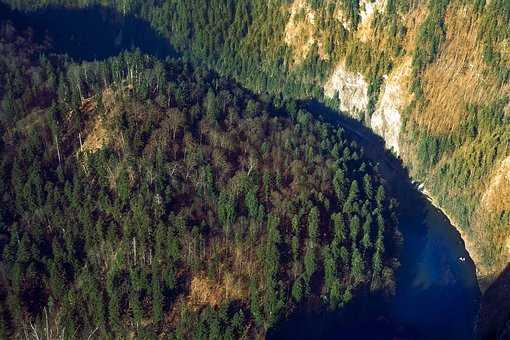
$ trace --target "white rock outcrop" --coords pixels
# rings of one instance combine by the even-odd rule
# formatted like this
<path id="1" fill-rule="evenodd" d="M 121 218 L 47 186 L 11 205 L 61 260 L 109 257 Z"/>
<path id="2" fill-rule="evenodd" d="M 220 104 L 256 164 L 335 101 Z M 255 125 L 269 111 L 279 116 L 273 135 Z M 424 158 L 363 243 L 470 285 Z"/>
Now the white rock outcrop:
<path id="1" fill-rule="evenodd" d="M 357 35 L 362 42 L 367 42 L 370 38 L 372 32 L 372 23 L 374 19 L 377 12 L 383 12 L 386 7 L 386 0 L 377 0 L 373 1 L 367 0 L 361 0 L 359 5 L 360 9 L 360 21 L 358 26 Z"/>
<path id="2" fill-rule="evenodd" d="M 400 111 L 409 103 L 410 97 L 408 89 L 408 85 L 411 69 L 411 61 L 409 58 L 405 60 L 386 77 L 382 86 L 378 102 L 375 111 L 368 122 L 373 131 L 385 139 L 386 147 L 394 152 L 398 155 L 400 150 L 399 147 L 399 137 L 402 123 Z M 338 98 L 340 102 L 340 110 L 354 118 L 359 119 L 363 118 L 368 109 L 369 98 L 368 93 L 368 83 L 360 73 L 355 73 L 347 71 L 344 64 L 340 64 L 336 68 L 331 76 L 324 86 L 324 92 L 327 97 L 332 98 Z"/>
<path id="3" fill-rule="evenodd" d="M 382 137 L 385 141 L 387 148 L 394 151 L 398 156 L 399 152 L 399 136 L 401 128 L 401 116 L 400 112 L 408 103 L 409 96 L 406 85 L 410 74 L 410 60 L 407 60 L 397 67 L 385 80 L 376 109 L 371 118 L 370 124 L 373 131 Z"/>
<path id="4" fill-rule="evenodd" d="M 324 86 L 324 92 L 327 97 L 332 98 L 338 98 L 340 102 L 340 110 L 358 119 L 362 116 L 361 113 L 367 111 L 369 101 L 368 94 L 368 84 L 360 73 L 354 73 L 347 71 L 343 64 L 339 64 L 334 71 L 332 75 Z"/>

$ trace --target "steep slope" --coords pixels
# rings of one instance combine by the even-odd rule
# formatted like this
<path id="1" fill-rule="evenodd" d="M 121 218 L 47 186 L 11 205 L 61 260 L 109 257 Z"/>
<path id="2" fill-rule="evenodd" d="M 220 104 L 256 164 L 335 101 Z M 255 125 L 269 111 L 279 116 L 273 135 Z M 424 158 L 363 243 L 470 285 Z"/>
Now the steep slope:
<path id="1" fill-rule="evenodd" d="M 452 0 L 430 1 L 383 0 L 343 1 L 314 0 L 276 1 L 171 1 L 157 2 L 123 1 L 110 3 L 123 14 L 131 13 L 145 18 L 174 44 L 181 53 L 199 63 L 206 64 L 237 79 L 255 91 L 268 91 L 294 97 L 322 97 L 323 92 L 330 104 L 361 120 L 386 139 L 388 147 L 400 155 L 417 180 L 424 183 L 429 192 L 448 213 L 463 232 L 479 269 L 480 278 L 489 280 L 503 268 L 510 256 L 506 246 L 510 237 L 508 208 L 504 204 L 495 206 L 488 202 L 503 201 L 508 188 L 505 181 L 498 180 L 510 151 L 508 125 L 510 11 L 508 1 L 468 1 Z M 7 2 L 19 8 L 32 9 L 46 7 L 49 1 L 28 3 L 11 0 Z M 99 2 L 91 0 L 82 2 L 66 1 L 68 6 L 87 6 Z"/>
<path id="2" fill-rule="evenodd" d="M 0 243 L 2 254 L 0 292 L 0 337 L 17 337 L 29 331 L 35 337 L 115 337 L 228 338 L 261 337 L 278 322 L 299 308 L 342 310 L 356 297 L 393 295 L 397 233 L 394 212 L 395 202 L 387 196 L 373 164 L 362 157 L 364 151 L 344 137 L 343 129 L 313 120 L 308 112 L 298 109 L 294 101 L 283 101 L 276 107 L 268 97 L 264 100 L 224 78 L 178 61 L 161 61 L 134 51 L 100 62 L 77 64 L 57 55 L 46 56 L 32 41 L 29 33 L 22 37 L 9 24 L 1 25 L 0 50 L 7 52 L 0 61 L 1 77 L 20 85 L 25 92 L 1 91 L 1 101 L 17 103 L 2 108 L 1 178 Z M 36 82 L 41 90 L 30 90 Z"/>
<path id="3" fill-rule="evenodd" d="M 498 174 L 503 160 L 509 156 L 508 106 L 509 50 L 509 1 L 394 1 L 309 1 L 297 0 L 290 3 L 283 1 L 260 2 L 256 1 L 214 2 L 207 4 L 203 1 L 181 2 L 168 1 L 159 8 L 153 4 L 132 3 L 131 11 L 147 18 L 186 55 L 235 77 L 255 90 L 267 90 L 297 97 L 320 96 L 323 90 L 330 103 L 363 121 L 386 139 L 389 147 L 398 152 L 417 180 L 424 182 L 426 187 L 462 230 L 478 265 L 480 278 L 491 278 L 508 262 L 509 253 L 505 250 L 508 237 L 509 213 L 507 208 L 492 210 L 481 204 L 484 191 Z M 213 9 L 199 19 L 205 8 Z"/>
<path id="4" fill-rule="evenodd" d="M 416 1 L 412 0 L 342 1 L 317 0 L 273 1 L 243 0 L 237 1 L 203 0 L 185 1 L 170 0 L 165 2 L 147 1 L 101 1 L 125 14 L 130 13 L 145 19 L 173 43 L 182 54 L 197 63 L 204 64 L 235 78 L 256 92 L 267 91 L 294 98 L 321 98 L 330 105 L 362 121 L 386 139 L 387 145 L 401 157 L 417 181 L 421 182 L 437 204 L 443 208 L 461 231 L 471 254 L 476 261 L 482 287 L 487 287 L 509 263 L 510 213 L 507 203 L 508 188 L 506 161 L 510 155 L 509 93 L 510 55 L 510 3 L 506 0 L 443 0 Z M 72 6 L 89 6 L 100 1 L 40 1 L 24 2 L 9 0 L 10 4 L 23 9 L 43 8 L 50 3 Z"/>

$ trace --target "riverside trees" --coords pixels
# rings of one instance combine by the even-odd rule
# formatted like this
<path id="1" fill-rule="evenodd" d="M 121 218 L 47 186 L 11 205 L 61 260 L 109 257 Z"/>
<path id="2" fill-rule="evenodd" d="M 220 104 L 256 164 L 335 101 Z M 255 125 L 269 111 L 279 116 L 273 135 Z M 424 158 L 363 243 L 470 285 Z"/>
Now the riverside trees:
<path id="1" fill-rule="evenodd" d="M 125 336 L 131 331 L 142 337 L 154 334 L 179 337 L 238 337 L 263 333 L 293 310 L 321 295 L 329 308 L 339 309 L 354 296 L 374 290 L 385 291 L 392 286 L 395 222 L 390 202 L 381 188 L 381 181 L 371 164 L 362 158 L 362 150 L 344 136 L 342 129 L 317 121 L 294 102 L 283 101 L 279 107 L 208 71 L 176 61 L 162 61 L 134 52 L 99 62 L 75 64 L 60 56 L 39 57 L 5 39 L 2 46 L 11 57 L 2 61 L 16 67 L 3 67 L 5 78 L 14 77 L 33 89 L 26 95 L 15 95 L 19 108 L 2 116 L 2 191 L 0 248 L 5 279 L 0 288 L 0 331 L 9 337 L 29 329 L 38 334 Z M 11 75 L 19 65 L 31 65 L 21 77 Z M 28 58 L 16 58 L 18 53 L 28 53 Z"/>

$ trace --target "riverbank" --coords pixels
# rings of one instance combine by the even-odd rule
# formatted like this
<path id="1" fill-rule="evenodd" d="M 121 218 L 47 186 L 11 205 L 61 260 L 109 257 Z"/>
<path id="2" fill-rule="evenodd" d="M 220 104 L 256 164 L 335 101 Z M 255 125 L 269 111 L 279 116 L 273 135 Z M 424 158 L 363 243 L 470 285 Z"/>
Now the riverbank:
<path id="1" fill-rule="evenodd" d="M 418 189 L 427 199 L 432 205 L 443 213 L 447 217 L 451 224 L 458 232 L 460 236 L 464 243 L 465 248 L 471 258 L 476 266 L 476 274 L 477 278 L 480 288 L 482 295 L 489 288 L 494 278 L 495 273 L 489 271 L 486 267 L 482 265 L 481 259 L 472 240 L 469 235 L 465 232 L 451 215 L 442 207 L 434 196 L 430 192 L 427 188 L 422 185 Z"/>
<path id="2" fill-rule="evenodd" d="M 450 223 L 459 233 L 464 243 L 466 249 L 470 256 L 477 265 L 477 278 L 479 273 L 478 265 L 480 261 L 477 253 L 474 247 L 472 242 L 468 236 L 455 220 L 439 203 L 435 197 L 434 198 L 428 189 L 421 185 L 418 189 L 434 207 L 441 211 L 448 219 Z"/>
<path id="3" fill-rule="evenodd" d="M 400 253 L 400 267 L 397 272 L 396 283 L 396 293 L 389 304 L 389 311 L 386 318 L 407 332 L 405 337 L 395 328 L 394 336 L 409 339 L 475 339 L 475 329 L 480 303 L 480 292 L 474 263 L 465 247 L 465 243 L 461 236 L 461 230 L 450 223 L 451 218 L 427 195 L 418 189 L 403 161 L 397 155 L 386 149 L 384 140 L 358 121 L 328 108 L 316 102 L 308 102 L 307 109 L 333 124 L 339 124 L 350 137 L 364 148 L 363 155 L 375 163 L 384 182 L 387 194 L 398 201 L 398 209 L 399 229 L 402 234 L 403 241 Z"/>

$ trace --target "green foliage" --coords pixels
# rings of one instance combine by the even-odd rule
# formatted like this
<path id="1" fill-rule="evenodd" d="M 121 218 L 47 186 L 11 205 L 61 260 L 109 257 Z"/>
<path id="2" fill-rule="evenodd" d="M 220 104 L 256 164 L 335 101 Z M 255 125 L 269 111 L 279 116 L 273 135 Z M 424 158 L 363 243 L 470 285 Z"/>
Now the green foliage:
<path id="1" fill-rule="evenodd" d="M 510 147 L 506 141 L 510 140 L 510 131 L 504 111 L 508 103 L 508 98 L 503 98 L 492 103 L 478 106 L 470 105 L 467 108 L 469 115 L 456 130 L 447 136 L 431 137 L 424 133 L 417 134 L 417 156 L 421 166 L 419 177 L 431 172 L 428 183 L 430 190 L 440 197 L 440 203 L 463 227 L 475 225 L 479 222 L 478 210 L 483 192 L 479 194 L 479 184 L 485 182 L 496 166 L 509 155 Z M 498 247 L 499 241 L 480 231 L 469 235 L 477 240 L 476 247 L 481 256 L 481 263 L 489 268 L 499 262 Z M 504 229 L 508 224 L 504 212 L 490 218 L 490 224 L 497 239 L 505 234 Z M 454 200 L 448 199 L 457 188 L 464 188 Z M 450 159 L 446 164 L 438 161 L 446 158 Z M 471 234 L 473 230 L 466 229 Z"/>
<path id="2" fill-rule="evenodd" d="M 422 95 L 421 91 L 420 76 L 426 66 L 434 61 L 439 51 L 440 46 L 446 35 L 446 28 L 444 22 L 445 13 L 450 0 L 430 0 L 428 4 L 428 14 L 426 18 L 419 28 L 418 35 L 416 41 L 416 48 L 414 52 L 412 64 L 413 70 L 413 77 L 412 90 L 420 100 Z"/>
<path id="3" fill-rule="evenodd" d="M 342 6 L 347 16 L 347 19 L 351 26 L 351 29 L 356 29 L 357 26 L 360 20 L 360 15 L 359 0 L 342 0 L 341 2 L 341 6 Z"/>
<path id="4" fill-rule="evenodd" d="M 223 225 L 224 231 L 228 236 L 230 228 L 235 221 L 236 215 L 235 198 L 231 195 L 227 193 L 221 192 L 219 196 L 218 203 L 218 216 L 220 224 Z"/>
<path id="5" fill-rule="evenodd" d="M 303 297 L 303 286 L 301 277 L 298 277 L 294 282 L 292 286 L 292 291 L 291 293 L 294 300 L 294 301 L 298 303 L 301 302 L 301 301 Z"/>
<path id="6" fill-rule="evenodd" d="M 503 0 L 496 0 L 488 2 L 484 7 L 483 3 L 474 4 L 479 10 L 484 9 L 481 15 L 481 25 L 478 35 L 478 39 L 483 43 L 483 56 L 485 61 L 492 69 L 500 85 L 510 82 L 510 62 L 508 59 L 508 51 L 506 59 L 501 48 L 505 40 L 508 45 L 508 39 L 510 39 L 510 2 Z"/>
<path id="7" fill-rule="evenodd" d="M 388 75 L 404 54 L 413 54 L 411 89 L 415 96 L 416 117 L 428 105 L 422 89 L 422 79 L 426 69 L 435 62 L 444 44 L 448 28 L 445 23 L 446 8 L 467 11 L 473 25 L 464 29 L 471 30 L 480 23 L 477 39 L 487 68 L 481 78 L 494 80 L 500 88 L 510 81 L 510 65 L 508 54 L 510 7 L 508 0 L 465 0 L 461 1 L 437 0 L 422 1 L 410 0 L 387 0 L 382 13 L 375 14 L 371 29 L 374 37 L 363 43 L 355 29 L 360 21 L 360 0 L 329 1 L 311 0 L 306 1 L 315 12 L 316 23 L 323 48 L 330 58 L 326 60 L 319 59 L 318 46 L 313 46 L 307 58 L 300 65 L 292 63 L 293 50 L 285 44 L 285 28 L 289 18 L 284 8 L 291 1 L 235 0 L 152 1 L 128 0 L 119 1 L 99 0 L 66 1 L 60 0 L 31 1 L 5 0 L 12 6 L 25 10 L 32 10 L 54 5 L 77 7 L 98 5 L 114 7 L 121 15 L 133 15 L 144 19 L 159 33 L 169 40 L 186 60 L 209 67 L 237 80 L 254 91 L 282 95 L 274 103 L 286 98 L 322 98 L 321 92 L 325 79 L 339 62 L 345 61 L 351 71 L 363 73 L 369 84 L 368 115 L 373 112 L 380 95 L 384 75 Z M 468 226 L 474 222 L 472 214 L 479 208 L 479 190 L 484 182 L 480 174 L 488 174 L 505 153 L 508 122 L 498 118 L 505 109 L 492 110 L 496 103 L 482 103 L 486 108 L 465 107 L 470 112 L 459 128 L 446 134 L 434 135 L 420 127 L 420 132 L 404 125 L 401 136 L 405 138 L 407 146 L 416 146 L 416 155 L 408 155 L 418 178 L 426 181 L 433 194 L 461 225 Z M 55 58 L 39 57 L 39 47 L 24 48 L 14 59 L 4 52 L 0 58 L 0 67 L 3 77 L 0 82 L 0 120 L 11 124 L 26 116 L 25 125 L 33 124 L 37 115 L 28 115 L 34 105 L 47 107 L 54 100 L 61 114 L 78 109 L 82 98 L 91 93 L 90 69 L 71 67 L 62 72 L 55 72 Z M 261 215 L 270 199 L 278 174 L 262 171 L 264 186 L 256 193 L 258 208 L 251 192 L 245 198 L 250 217 L 249 232 L 252 236 L 262 229 L 263 218 L 253 216 Z M 37 167 L 15 178 L 27 197 L 17 196 L 17 210 L 36 210 L 44 193 Z M 338 174 L 333 181 L 336 199 L 330 200 L 332 204 L 340 203 L 348 226 L 351 214 L 363 203 L 364 199 L 346 201 L 352 174 Z M 205 96 L 194 108 L 195 113 L 203 109 L 213 121 L 227 114 L 219 91 L 207 87 Z M 159 101 L 171 92 L 172 101 L 186 107 L 192 89 L 175 87 L 160 95 Z M 102 78 L 106 85 L 123 78 L 123 64 L 103 67 Z M 264 111 L 265 103 L 249 98 L 244 110 L 244 118 L 256 117 Z M 413 42 L 413 21 L 406 18 L 420 12 L 425 5 L 427 10 Z M 298 114 L 298 107 L 288 105 L 287 110 L 292 117 L 298 116 L 299 124 L 309 125 L 310 116 Z M 62 130 L 53 128 L 53 136 L 46 135 L 44 141 L 56 148 L 61 138 Z M 498 256 L 485 244 L 482 257 L 486 263 L 494 263 Z M 152 81 L 143 81 L 133 88 L 145 99 Z M 352 150 L 334 144 L 329 150 L 335 155 L 352 156 Z M 16 50 L 12 32 L 5 28 L 3 41 L 11 45 L 10 50 Z M 133 147 L 140 148 L 145 135 L 141 133 L 133 135 Z M 263 156 L 272 152 L 271 144 L 263 140 L 260 148 Z M 294 260 L 292 278 L 301 273 L 302 261 Z M 494 233 L 508 223 L 503 216 L 498 216 Z M 308 249 L 306 241 L 294 235 L 292 243 Z M 337 20 L 340 9 L 347 20 L 347 29 Z M 307 262 L 310 269 L 313 251 L 305 250 L 302 255 L 308 253 Z M 365 232 L 361 239 L 365 248 L 371 244 Z M 309 158 L 313 157 L 314 147 L 302 150 Z M 360 191 L 365 191 L 364 179 L 357 178 Z M 405 51 L 406 47 L 415 45 L 414 51 Z M 339 103 L 331 99 L 330 104 L 337 108 Z M 360 225 L 364 227 L 365 219 L 361 215 Z M 404 120 L 410 118 L 408 113 L 401 115 Z M 292 257 L 298 257 L 295 245 Z M 320 140 L 321 144 L 327 149 L 327 142 Z M 463 155 L 453 153 L 461 148 Z M 173 127 L 172 136 L 180 129 Z M 245 208 L 240 201 L 237 209 Z M 379 186 L 372 182 L 374 191 Z M 500 125 L 491 125 L 499 119 Z M 485 122 L 490 122 L 492 131 Z M 20 165 L 14 162 L 15 170 Z"/>
<path id="8" fill-rule="evenodd" d="M 53 79 L 44 92 L 50 102 L 43 102 L 36 86 L 30 97 L 21 96 L 19 110 L 4 120 L 0 168 L 3 174 L 0 241 L 7 281 L 0 291 L 0 332 L 19 335 L 29 320 L 39 325 L 45 312 L 59 317 L 55 327 L 66 326 L 66 336 L 88 337 L 96 328 L 101 337 L 124 337 L 132 333 L 139 337 L 159 336 L 229 338 L 250 337 L 270 329 L 291 310 L 326 292 L 328 306 L 335 309 L 348 302 L 353 294 L 369 292 L 371 277 L 380 277 L 385 269 L 390 270 L 395 248 L 390 240 L 384 248 L 382 237 L 372 240 L 381 228 L 371 221 L 390 218 L 392 209 L 382 194 L 370 191 L 382 186 L 374 165 L 359 157 L 363 151 L 344 137 L 343 129 L 313 119 L 297 102 L 281 100 L 278 108 L 272 104 L 274 98 L 259 97 L 217 74 L 172 59 L 163 62 L 135 51 L 99 62 L 72 63 L 64 57 L 53 55 L 47 77 Z M 181 302 L 190 300 L 192 279 L 206 276 L 219 291 L 227 274 L 240 286 L 241 296 L 229 297 L 215 309 L 206 302 L 191 310 Z M 16 65 L 16 55 L 28 53 L 22 46 L 28 42 L 13 35 L 0 41 L 6 63 Z M 106 135 L 103 143 L 93 150 L 82 149 L 100 119 Z M 26 62 L 36 65 L 20 78 L 29 88 L 46 56 Z M 6 77 L 11 77 L 16 69 L 8 68 Z M 137 10 L 135 1 L 126 11 Z M 172 315 L 176 319 L 171 325 L 166 322 Z M 12 29 L 5 26 L 2 34 Z M 388 227 L 385 233 L 396 232 Z"/>

